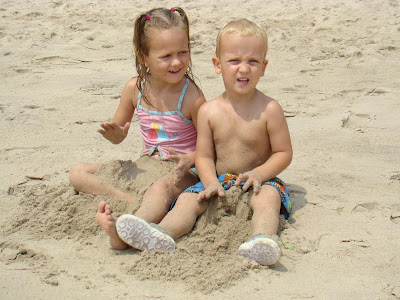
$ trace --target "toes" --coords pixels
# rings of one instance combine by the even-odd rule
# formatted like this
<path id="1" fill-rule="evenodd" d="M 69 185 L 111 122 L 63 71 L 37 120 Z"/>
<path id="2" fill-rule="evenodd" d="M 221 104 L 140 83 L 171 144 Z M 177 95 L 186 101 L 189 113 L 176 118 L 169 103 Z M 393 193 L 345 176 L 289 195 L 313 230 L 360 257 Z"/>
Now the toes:
<path id="1" fill-rule="evenodd" d="M 99 201 L 98 208 L 98 212 L 100 213 L 104 213 L 106 208 L 106 203 L 105 201 L 101 201 L 100 203 Z"/>
<path id="2" fill-rule="evenodd" d="M 111 215 L 107 215 L 106 218 L 108 222 L 113 222 L 114 220 L 112 216 Z"/>

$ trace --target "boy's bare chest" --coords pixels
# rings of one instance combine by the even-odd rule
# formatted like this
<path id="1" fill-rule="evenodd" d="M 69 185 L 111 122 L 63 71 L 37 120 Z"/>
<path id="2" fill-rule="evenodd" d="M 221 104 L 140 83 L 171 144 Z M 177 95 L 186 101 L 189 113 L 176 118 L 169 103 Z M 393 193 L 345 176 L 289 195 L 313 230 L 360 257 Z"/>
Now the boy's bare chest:
<path id="1" fill-rule="evenodd" d="M 236 114 L 221 114 L 218 119 L 216 118 L 213 123 L 213 131 L 214 139 L 221 141 L 229 141 L 233 142 L 234 140 L 245 144 L 251 144 L 264 141 L 268 136 L 267 131 L 267 126 L 266 121 L 261 115 L 257 116 L 244 116 Z"/>

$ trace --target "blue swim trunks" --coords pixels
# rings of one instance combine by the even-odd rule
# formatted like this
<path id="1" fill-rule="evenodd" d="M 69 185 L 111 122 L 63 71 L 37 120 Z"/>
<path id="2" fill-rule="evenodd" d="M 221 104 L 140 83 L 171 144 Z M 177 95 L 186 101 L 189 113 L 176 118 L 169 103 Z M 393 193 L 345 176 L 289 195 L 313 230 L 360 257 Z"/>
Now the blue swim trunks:
<path id="1" fill-rule="evenodd" d="M 276 189 L 279 193 L 281 198 L 281 207 L 280 212 L 287 220 L 291 212 L 292 208 L 291 202 L 289 196 L 289 189 L 283 181 L 276 177 L 275 177 L 263 183 L 263 185 L 270 185 Z M 235 182 L 238 177 L 237 175 L 230 174 L 226 173 L 218 177 L 219 181 L 225 190 L 227 190 L 231 187 L 234 186 Z M 184 190 L 184 192 L 200 193 L 200 192 L 206 190 L 201 182 L 201 181 L 196 184 Z M 173 206 L 175 204 L 176 200 L 171 204 L 170 210 Z M 240 185 L 241 186 L 245 185 L 243 181 Z"/>

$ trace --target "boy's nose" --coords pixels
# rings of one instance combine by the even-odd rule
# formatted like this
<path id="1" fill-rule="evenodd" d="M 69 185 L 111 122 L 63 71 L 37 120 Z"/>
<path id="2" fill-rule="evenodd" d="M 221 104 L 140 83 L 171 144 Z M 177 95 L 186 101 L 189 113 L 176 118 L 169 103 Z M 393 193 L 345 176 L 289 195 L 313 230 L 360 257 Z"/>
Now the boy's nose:
<path id="1" fill-rule="evenodd" d="M 249 66 L 245 63 L 241 63 L 239 66 L 239 72 L 243 73 L 247 73 L 249 70 Z"/>

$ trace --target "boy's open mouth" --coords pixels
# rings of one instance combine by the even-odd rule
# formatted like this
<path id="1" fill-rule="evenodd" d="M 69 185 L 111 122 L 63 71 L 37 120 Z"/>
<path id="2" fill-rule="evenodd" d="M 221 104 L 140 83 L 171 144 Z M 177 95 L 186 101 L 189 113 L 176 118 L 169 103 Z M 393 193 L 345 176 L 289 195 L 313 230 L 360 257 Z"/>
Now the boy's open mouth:
<path id="1" fill-rule="evenodd" d="M 248 83 L 249 81 L 249 79 L 247 78 L 238 78 L 238 82 L 244 84 Z"/>

